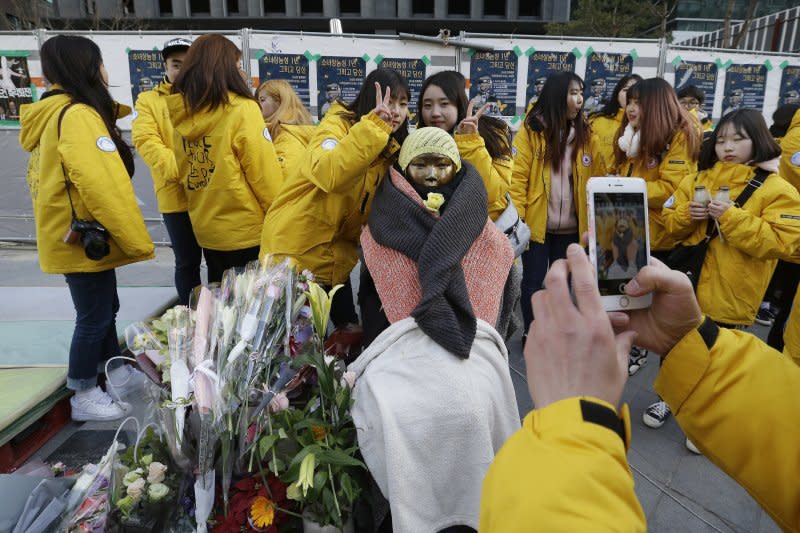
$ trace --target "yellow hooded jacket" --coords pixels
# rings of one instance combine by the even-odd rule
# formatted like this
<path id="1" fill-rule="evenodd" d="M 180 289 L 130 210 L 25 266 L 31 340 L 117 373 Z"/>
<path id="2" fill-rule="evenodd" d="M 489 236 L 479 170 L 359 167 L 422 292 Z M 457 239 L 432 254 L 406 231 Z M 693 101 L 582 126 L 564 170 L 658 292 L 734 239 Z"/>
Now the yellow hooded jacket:
<path id="1" fill-rule="evenodd" d="M 800 531 L 800 484 L 796 478 L 800 468 L 800 426 L 796 423 L 800 417 L 800 369 L 753 335 L 740 331 L 721 329 L 710 349 L 696 329 L 690 332 L 667 355 L 654 385 L 655 390 L 671 408 L 681 428 L 703 454 L 746 489 L 783 531 Z"/>
<path id="2" fill-rule="evenodd" d="M 619 174 L 623 176 L 641 177 L 646 181 L 648 198 L 648 206 L 650 237 L 650 249 L 654 251 L 661 251 L 672 250 L 678 241 L 665 229 L 662 217 L 662 209 L 664 204 L 686 176 L 693 175 L 697 172 L 697 161 L 692 159 L 683 132 L 679 130 L 676 134 L 659 160 L 655 159 L 646 162 L 641 158 L 629 159 L 622 163 Z"/>
<path id="3" fill-rule="evenodd" d="M 531 242 L 544 243 L 546 231 L 548 202 L 550 193 L 551 164 L 545 161 L 546 143 L 543 133 L 533 131 L 526 122 L 518 132 L 513 142 L 514 160 L 510 192 L 514 203 L 520 215 L 531 228 Z M 586 187 L 589 177 L 605 175 L 605 171 L 598 160 L 592 157 L 591 139 L 588 149 L 576 148 L 573 166 L 573 191 L 580 236 L 587 230 L 587 206 Z"/>
<path id="4" fill-rule="evenodd" d="M 60 139 L 57 128 L 58 118 L 62 109 L 70 103 L 70 96 L 58 93 L 35 103 L 21 106 L 20 142 L 24 150 L 31 152 L 27 177 L 35 218 L 38 254 L 41 268 L 47 273 L 99 272 L 154 257 L 154 247 L 137 204 L 131 180 L 102 119 L 95 110 L 85 104 L 73 104 L 63 115 Z M 110 254 L 97 262 L 87 258 L 81 245 L 64 243 L 63 238 L 70 226 L 72 215 L 65 182 L 65 173 L 71 185 L 69 193 L 78 218 L 98 222 L 109 231 Z"/>
<path id="5" fill-rule="evenodd" d="M 593 142 L 593 156 L 605 169 L 612 169 L 615 165 L 615 149 L 618 131 L 621 125 L 625 111 L 621 107 L 617 112 L 615 116 L 611 117 L 600 114 L 593 115 L 590 119 L 590 126 L 592 130 Z"/>
<path id="6" fill-rule="evenodd" d="M 258 246 L 265 214 L 277 194 L 282 181 L 282 174 L 271 139 L 256 101 L 228 92 L 229 103 L 212 110 L 202 110 L 192 115 L 184 104 L 183 95 L 173 94 L 165 98 L 172 122 L 175 128 L 173 149 L 178 165 L 178 174 L 187 196 L 190 219 L 199 244 L 204 248 L 221 251 L 230 251 Z"/>
<path id="7" fill-rule="evenodd" d="M 483 482 L 479 530 L 483 533 L 527 533 L 533 531 L 551 532 L 607 531 L 646 532 L 645 516 L 634 491 L 634 480 L 626 458 L 626 445 L 614 431 L 601 425 L 584 421 L 579 398 L 567 398 L 531 412 L 523 420 L 523 427 L 508 439 L 494 459 Z M 613 410 L 610 404 L 595 398 L 583 398 Z M 621 416 L 629 428 L 628 409 L 626 405 Z"/>
<path id="8" fill-rule="evenodd" d="M 497 219 L 507 206 L 505 195 L 510 188 L 513 165 L 513 159 L 499 158 L 493 159 L 486 148 L 485 141 L 479 133 L 461 134 L 456 133 L 454 136 L 461 158 L 473 165 L 481 176 L 487 191 L 489 216 L 493 221 Z"/>
<path id="9" fill-rule="evenodd" d="M 300 167 L 308 156 L 308 152 L 306 148 L 310 139 L 314 132 L 316 126 L 308 125 L 297 125 L 281 124 L 280 133 L 273 139 L 278 161 L 283 172 L 283 177 L 284 181 L 298 172 Z"/>
<path id="10" fill-rule="evenodd" d="M 728 324 L 750 325 L 754 320 L 778 259 L 788 259 L 800 245 L 800 194 L 784 180 L 772 173 L 741 209 L 733 204 L 718 220 L 724 241 L 717 237 L 710 242 L 698 283 L 697 296 L 701 309 L 715 321 Z M 695 185 L 704 185 L 712 198 L 722 185 L 729 185 L 731 199 L 737 198 L 756 171 L 753 167 L 741 164 L 718 162 L 714 167 L 684 179 L 674 194 L 664 205 L 663 214 L 665 229 L 677 240 L 688 246 L 698 243 L 705 237 L 706 221 L 692 221 L 689 212 L 689 203 L 693 197 Z"/>
<path id="11" fill-rule="evenodd" d="M 780 161 L 780 175 L 790 183 L 797 189 L 800 190 L 800 109 L 794 115 L 786 134 L 781 140 L 780 143 L 782 153 Z"/>
<path id="12" fill-rule="evenodd" d="M 288 177 L 265 219 L 261 243 L 260 257 L 270 254 L 279 257 L 290 257 L 297 261 L 301 268 L 311 270 L 319 282 L 325 285 L 338 284 L 346 281 L 357 261 L 357 246 L 362 226 L 366 223 L 376 188 L 395 159 L 400 145 L 390 137 L 391 127 L 373 113 L 369 113 L 354 124 L 343 114 L 347 110 L 340 104 L 333 104 L 317 127 L 308 145 L 309 154 L 296 174 Z"/>
<path id="13" fill-rule="evenodd" d="M 164 213 L 186 212 L 188 208 L 186 194 L 178 177 L 178 169 L 173 150 L 174 133 L 165 99 L 171 92 L 171 83 L 164 81 L 153 89 L 139 94 L 135 106 L 137 115 L 132 124 L 132 141 L 137 151 L 150 169 L 159 212 Z"/>

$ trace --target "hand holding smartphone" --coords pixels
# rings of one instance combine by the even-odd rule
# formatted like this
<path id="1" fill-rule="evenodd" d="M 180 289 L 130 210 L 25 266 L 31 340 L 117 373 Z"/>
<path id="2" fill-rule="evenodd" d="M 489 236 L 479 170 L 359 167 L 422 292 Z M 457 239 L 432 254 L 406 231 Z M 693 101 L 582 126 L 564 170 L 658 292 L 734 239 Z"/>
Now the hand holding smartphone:
<path id="1" fill-rule="evenodd" d="M 590 177 L 587 186 L 589 229 L 589 255 L 596 272 L 598 285 L 604 310 L 611 311 L 639 309 L 649 307 L 652 301 L 652 294 L 639 297 L 629 297 L 624 290 L 627 282 L 635 276 L 641 268 L 648 264 L 650 253 L 646 182 L 642 178 L 620 177 Z"/>

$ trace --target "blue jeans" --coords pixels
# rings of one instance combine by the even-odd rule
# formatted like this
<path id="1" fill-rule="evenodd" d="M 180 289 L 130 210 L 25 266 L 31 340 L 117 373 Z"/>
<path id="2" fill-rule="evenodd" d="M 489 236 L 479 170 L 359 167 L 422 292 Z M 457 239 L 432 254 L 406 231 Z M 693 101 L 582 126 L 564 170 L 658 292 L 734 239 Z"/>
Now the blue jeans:
<path id="1" fill-rule="evenodd" d="M 188 212 L 180 212 L 176 213 L 163 213 L 163 218 L 171 243 L 175 258 L 174 281 L 181 305 L 189 305 L 189 295 L 194 288 L 201 284 L 200 269 L 202 257 L 202 250 L 195 237 Z"/>
<path id="2" fill-rule="evenodd" d="M 528 250 L 522 254 L 523 274 L 521 285 L 521 302 L 524 324 L 524 332 L 526 334 L 533 319 L 531 300 L 533 293 L 543 288 L 543 281 L 550 265 L 558 259 L 566 258 L 566 250 L 569 244 L 579 242 L 579 237 L 577 233 L 569 234 L 558 234 L 546 233 L 544 243 L 531 242 Z"/>
<path id="3" fill-rule="evenodd" d="M 87 390 L 96 386 L 99 367 L 108 359 L 120 355 L 120 350 L 115 321 L 119 306 L 115 269 L 93 273 L 76 273 L 64 274 L 68 285 L 76 312 L 76 321 L 70 348 L 67 387 L 75 391 Z M 123 360 L 117 360 L 109 364 L 109 370 L 121 366 Z"/>

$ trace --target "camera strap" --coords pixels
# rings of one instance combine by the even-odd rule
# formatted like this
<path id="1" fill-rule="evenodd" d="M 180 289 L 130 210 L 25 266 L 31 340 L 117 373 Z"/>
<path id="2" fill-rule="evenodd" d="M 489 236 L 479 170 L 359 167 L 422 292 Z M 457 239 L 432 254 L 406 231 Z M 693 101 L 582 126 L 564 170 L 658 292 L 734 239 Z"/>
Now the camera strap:
<path id="1" fill-rule="evenodd" d="M 71 199 L 70 189 L 72 185 L 68 178 L 68 173 L 62 158 L 61 162 L 62 170 L 64 177 L 65 186 L 72 214 L 73 219 L 77 218 L 73 203 Z M 60 112 L 57 123 L 57 140 L 60 140 L 61 128 L 63 118 L 67 110 L 76 103 L 72 101 L 65 106 L 64 106 Z"/>

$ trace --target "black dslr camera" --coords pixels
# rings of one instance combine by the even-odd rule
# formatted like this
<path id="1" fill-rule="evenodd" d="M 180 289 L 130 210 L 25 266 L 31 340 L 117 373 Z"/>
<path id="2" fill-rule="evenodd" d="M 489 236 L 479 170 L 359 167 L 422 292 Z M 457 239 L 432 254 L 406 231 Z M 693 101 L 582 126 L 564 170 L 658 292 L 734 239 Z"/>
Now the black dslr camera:
<path id="1" fill-rule="evenodd" d="M 110 247 L 108 242 L 109 234 L 105 227 L 95 221 L 89 221 L 76 218 L 73 218 L 65 242 L 72 244 L 78 242 L 83 246 L 86 256 L 90 259 L 97 261 L 110 254 Z"/>

